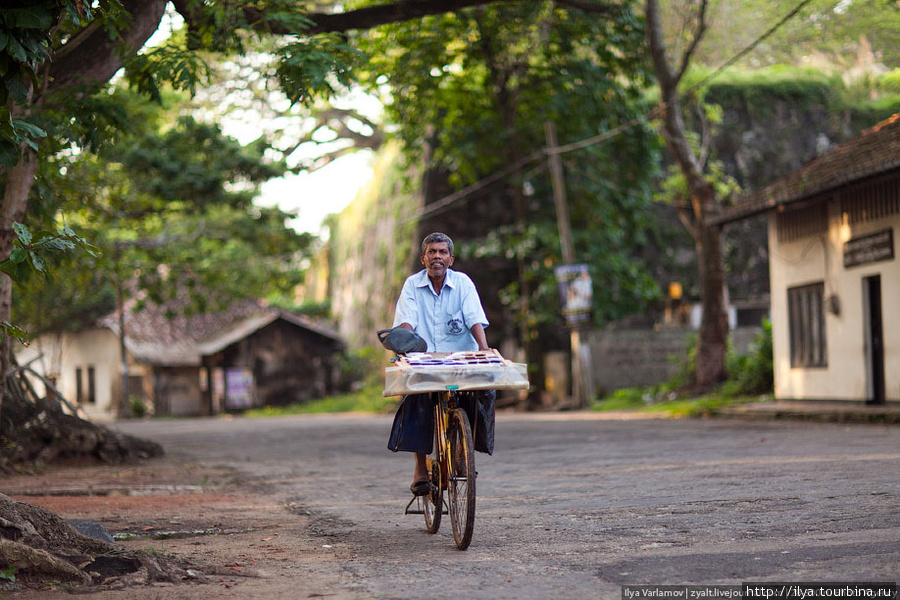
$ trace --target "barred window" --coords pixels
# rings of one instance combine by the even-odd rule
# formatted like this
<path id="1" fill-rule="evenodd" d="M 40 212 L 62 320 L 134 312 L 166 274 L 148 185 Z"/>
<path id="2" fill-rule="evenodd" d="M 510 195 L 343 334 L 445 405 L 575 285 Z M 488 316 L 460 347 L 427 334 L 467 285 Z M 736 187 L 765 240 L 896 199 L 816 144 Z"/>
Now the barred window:
<path id="1" fill-rule="evenodd" d="M 791 366 L 795 368 L 816 368 L 827 367 L 826 343 L 824 305 L 824 283 L 817 283 L 788 289 L 788 304 L 790 336 Z"/>

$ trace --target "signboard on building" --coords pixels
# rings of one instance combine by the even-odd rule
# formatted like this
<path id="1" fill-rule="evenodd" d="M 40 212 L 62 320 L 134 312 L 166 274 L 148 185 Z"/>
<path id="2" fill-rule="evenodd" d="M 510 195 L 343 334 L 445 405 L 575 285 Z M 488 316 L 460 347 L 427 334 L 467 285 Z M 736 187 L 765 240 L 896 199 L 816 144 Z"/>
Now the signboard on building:
<path id="1" fill-rule="evenodd" d="M 844 244 L 843 255 L 843 264 L 845 268 L 853 267 L 886 260 L 894 259 L 894 252 L 893 233 L 892 229 L 886 229 L 881 231 L 849 240 Z"/>
<path id="2" fill-rule="evenodd" d="M 555 275 L 557 280 L 562 313 L 569 327 L 576 327 L 589 324 L 591 320 L 592 300 L 592 283 L 587 264 L 575 264 L 555 267 Z"/>
<path id="3" fill-rule="evenodd" d="M 241 409 L 252 408 L 254 403 L 255 385 L 253 374 L 251 370 L 238 368 L 229 368 L 225 370 L 225 396 L 227 409 Z"/>

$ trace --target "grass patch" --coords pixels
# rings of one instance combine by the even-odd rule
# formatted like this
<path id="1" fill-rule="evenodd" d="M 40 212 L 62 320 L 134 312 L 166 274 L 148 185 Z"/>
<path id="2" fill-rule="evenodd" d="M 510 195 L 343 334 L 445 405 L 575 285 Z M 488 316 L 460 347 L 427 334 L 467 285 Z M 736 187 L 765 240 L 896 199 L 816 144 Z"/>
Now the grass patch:
<path id="1" fill-rule="evenodd" d="M 735 405 L 772 400 L 770 395 L 731 395 L 715 392 L 698 396 L 690 396 L 667 389 L 665 385 L 644 388 L 636 387 L 622 389 L 607 397 L 593 403 L 591 409 L 597 411 L 624 411 L 662 413 L 672 417 L 693 417 L 712 416 L 718 414 L 723 408 Z"/>
<path id="2" fill-rule="evenodd" d="M 269 406 L 261 408 L 247 410 L 243 415 L 249 418 L 271 417 L 307 414 L 316 414 L 358 412 L 379 414 L 392 412 L 400 401 L 400 397 L 382 397 L 382 386 L 380 381 L 369 384 L 357 391 L 296 404 L 280 407 Z"/>
<path id="3" fill-rule="evenodd" d="M 696 336 L 690 340 L 686 355 L 679 365 L 676 375 L 669 382 L 647 387 L 633 387 L 621 389 L 593 403 L 591 409 L 599 411 L 625 410 L 664 413 L 672 417 L 712 416 L 729 406 L 771 400 L 774 387 L 773 379 L 772 329 L 770 320 L 763 320 L 761 332 L 751 344 L 746 355 L 739 355 L 729 349 L 726 359 L 726 369 L 730 377 L 712 392 L 699 395 L 693 395 L 685 391 L 691 388 L 696 365 Z"/>

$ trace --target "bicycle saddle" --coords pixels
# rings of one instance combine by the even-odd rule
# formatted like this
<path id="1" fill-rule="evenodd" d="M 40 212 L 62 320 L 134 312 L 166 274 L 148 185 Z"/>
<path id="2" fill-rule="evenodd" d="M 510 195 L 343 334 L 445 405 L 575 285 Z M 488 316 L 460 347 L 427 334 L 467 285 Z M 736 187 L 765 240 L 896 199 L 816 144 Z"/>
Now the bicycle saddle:
<path id="1" fill-rule="evenodd" d="M 380 343 L 387 349 L 401 355 L 411 352 L 425 352 L 427 349 L 427 344 L 423 338 L 414 332 L 400 326 L 389 329 L 381 330 L 377 332 Z"/>

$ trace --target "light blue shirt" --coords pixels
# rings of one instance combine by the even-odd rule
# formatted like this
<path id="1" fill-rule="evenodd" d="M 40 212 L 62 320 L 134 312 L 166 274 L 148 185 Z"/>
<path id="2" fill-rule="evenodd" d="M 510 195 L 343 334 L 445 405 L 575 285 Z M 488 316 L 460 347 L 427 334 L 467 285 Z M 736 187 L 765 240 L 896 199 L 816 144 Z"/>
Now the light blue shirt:
<path id="1" fill-rule="evenodd" d="M 470 331 L 475 324 L 480 323 L 487 328 L 488 322 L 475 286 L 466 274 L 448 269 L 440 295 L 436 294 L 427 275 L 427 271 L 423 270 L 406 278 L 396 307 L 393 326 L 407 323 L 427 342 L 427 352 L 477 351 L 478 345 Z"/>

